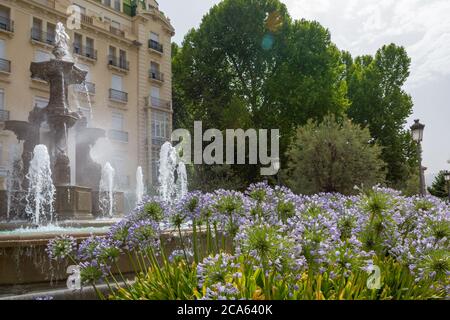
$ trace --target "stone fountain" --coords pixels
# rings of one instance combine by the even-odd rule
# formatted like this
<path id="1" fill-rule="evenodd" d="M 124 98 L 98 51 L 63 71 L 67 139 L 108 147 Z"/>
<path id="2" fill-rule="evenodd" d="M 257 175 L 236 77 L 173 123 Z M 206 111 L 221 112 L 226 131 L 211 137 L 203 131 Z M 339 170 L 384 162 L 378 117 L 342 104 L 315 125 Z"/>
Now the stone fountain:
<path id="1" fill-rule="evenodd" d="M 97 128 L 88 128 L 86 120 L 80 112 L 69 110 L 68 91 L 70 85 L 81 85 L 85 83 L 87 72 L 77 67 L 69 51 L 69 37 L 65 31 L 62 23 L 57 23 L 55 38 L 55 46 L 52 52 L 55 58 L 45 62 L 32 62 L 30 68 L 32 78 L 38 78 L 49 83 L 50 91 L 49 104 L 44 108 L 35 107 L 30 113 L 27 121 L 16 121 L 12 120 L 5 123 L 5 130 L 13 131 L 19 141 L 23 141 L 22 166 L 22 172 L 21 176 L 25 177 L 28 171 L 34 148 L 41 143 L 40 138 L 40 129 L 44 121 L 48 123 L 50 140 L 46 145 L 49 150 L 53 183 L 56 187 L 56 195 L 54 207 L 57 214 L 58 220 L 90 220 L 94 219 L 93 208 L 98 208 L 97 197 L 101 173 L 101 166 L 93 161 L 90 156 L 90 150 L 98 139 L 105 136 L 105 130 Z M 72 164 L 68 156 L 68 132 L 72 127 L 76 132 L 76 158 Z M 119 193 L 115 195 L 117 205 L 115 214 L 123 214 L 123 194 Z M 77 174 L 76 181 L 71 181 L 71 165 L 75 165 Z M 28 190 L 28 179 L 23 179 L 22 190 Z M 0 220 L 4 213 L 0 212 Z M 0 200 L 5 197 L 0 194 Z"/>

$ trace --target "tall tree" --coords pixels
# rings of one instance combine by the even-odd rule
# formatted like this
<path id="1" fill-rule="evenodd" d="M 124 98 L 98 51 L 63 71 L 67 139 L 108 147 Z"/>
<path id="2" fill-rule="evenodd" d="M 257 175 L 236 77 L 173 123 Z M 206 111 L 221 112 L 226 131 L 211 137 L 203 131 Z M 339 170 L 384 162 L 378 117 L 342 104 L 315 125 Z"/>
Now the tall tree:
<path id="1" fill-rule="evenodd" d="M 391 44 L 384 46 L 378 50 L 374 57 L 368 55 L 356 57 L 353 61 L 347 52 L 343 54 L 343 60 L 347 67 L 346 73 L 348 86 L 348 96 L 351 102 L 348 114 L 355 122 L 369 128 L 372 136 L 383 148 L 383 158 L 387 166 L 387 180 L 391 186 L 400 188 L 409 177 L 410 167 L 416 164 L 417 158 L 413 142 L 409 133 L 405 128 L 406 120 L 412 112 L 413 103 L 411 97 L 402 89 L 409 75 L 410 60 L 404 48 Z"/>
<path id="2" fill-rule="evenodd" d="M 344 74 L 345 67 L 340 58 L 340 52 L 332 42 L 328 31 L 316 22 L 300 21 L 292 21 L 285 6 L 279 0 L 224 0 L 213 8 L 205 15 L 199 28 L 189 32 L 173 60 L 174 103 L 177 122 L 187 127 L 192 127 L 193 120 L 202 120 L 204 129 L 215 128 L 222 130 L 229 128 L 278 128 L 281 132 L 281 152 L 283 156 L 296 127 L 305 123 L 309 118 L 320 119 L 329 112 L 340 114 L 348 107 Z M 238 172 L 244 181 L 243 185 L 256 179 L 254 167 L 242 166 L 234 166 L 230 169 Z M 187 114 L 182 114 L 181 108 L 187 109 Z"/>

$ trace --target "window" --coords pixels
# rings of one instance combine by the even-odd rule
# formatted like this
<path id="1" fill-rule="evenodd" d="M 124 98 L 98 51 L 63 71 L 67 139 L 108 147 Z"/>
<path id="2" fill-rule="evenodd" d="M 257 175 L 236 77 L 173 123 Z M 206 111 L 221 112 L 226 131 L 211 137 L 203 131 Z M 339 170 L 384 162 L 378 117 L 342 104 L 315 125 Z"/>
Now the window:
<path id="1" fill-rule="evenodd" d="M 6 44 L 4 40 L 0 39 L 0 59 L 5 59 L 6 57 Z"/>
<path id="2" fill-rule="evenodd" d="M 123 80 L 121 76 L 117 75 L 112 75 L 111 84 L 111 88 L 114 90 L 123 91 Z"/>
<path id="3" fill-rule="evenodd" d="M 151 32 L 150 35 L 150 39 L 155 42 L 159 43 L 159 35 L 153 32 Z"/>
<path id="4" fill-rule="evenodd" d="M 155 62 L 151 62 L 151 72 L 154 73 L 159 73 L 159 64 Z"/>
<path id="5" fill-rule="evenodd" d="M 156 98 L 159 99 L 160 97 L 160 89 L 161 88 L 152 86 L 151 89 L 151 96 L 152 98 Z"/>
<path id="6" fill-rule="evenodd" d="M 86 37 L 86 55 L 91 58 L 94 58 L 95 55 L 94 50 L 94 40 L 92 38 Z"/>
<path id="7" fill-rule="evenodd" d="M 121 1 L 119 0 L 114 0 L 114 9 L 117 11 L 121 11 Z"/>
<path id="8" fill-rule="evenodd" d="M 112 114 L 112 129 L 120 131 L 123 131 L 124 127 L 124 117 L 122 113 L 114 112 Z"/>
<path id="9" fill-rule="evenodd" d="M 119 50 L 119 57 L 121 62 L 124 61 L 126 61 L 126 51 L 123 50 Z"/>
<path id="10" fill-rule="evenodd" d="M 105 6 L 109 6 L 110 8 L 111 4 L 111 0 L 104 0 L 103 2 Z"/>
<path id="11" fill-rule="evenodd" d="M 169 137 L 170 133 L 169 132 L 170 127 L 169 124 L 169 116 L 167 113 L 158 111 L 152 111 L 152 137 L 154 141 L 154 144 L 158 144 L 156 145 L 162 144 L 161 142 L 165 141 L 170 138 Z"/>
<path id="12" fill-rule="evenodd" d="M 110 46 L 109 49 L 109 53 L 110 59 L 113 58 L 117 57 L 116 56 L 116 48 L 112 46 Z"/>
<path id="13" fill-rule="evenodd" d="M 40 62 L 47 61 L 51 59 L 51 54 L 45 51 L 40 50 L 36 50 L 35 55 L 34 63 L 35 62 Z"/>
<path id="14" fill-rule="evenodd" d="M 33 22 L 32 33 L 31 35 L 33 40 L 41 41 L 42 27 L 42 20 L 41 20 L 37 18 L 33 18 Z"/>
<path id="15" fill-rule="evenodd" d="M 5 106 L 4 90 L 2 89 L 0 89 L 0 110 L 4 110 Z"/>
<path id="16" fill-rule="evenodd" d="M 54 24 L 48 23 L 47 24 L 47 39 L 46 39 L 48 43 L 53 44 L 55 40 L 55 32 L 56 26 Z"/>
<path id="17" fill-rule="evenodd" d="M 82 35 L 75 33 L 74 36 L 74 52 L 77 54 L 82 54 Z"/>

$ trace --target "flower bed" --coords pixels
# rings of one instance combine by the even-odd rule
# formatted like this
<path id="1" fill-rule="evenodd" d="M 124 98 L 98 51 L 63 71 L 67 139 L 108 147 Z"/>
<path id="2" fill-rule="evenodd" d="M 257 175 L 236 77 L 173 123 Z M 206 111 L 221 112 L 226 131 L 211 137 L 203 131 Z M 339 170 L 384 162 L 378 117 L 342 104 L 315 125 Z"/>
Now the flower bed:
<path id="1" fill-rule="evenodd" d="M 99 293 L 101 298 L 118 299 L 442 299 L 450 297 L 449 272 L 450 206 L 436 198 L 403 197 L 396 191 L 380 188 L 362 191 L 358 196 L 344 196 L 337 194 L 322 194 L 310 196 L 295 195 L 290 190 L 279 187 L 272 188 L 263 183 L 250 186 L 245 193 L 221 190 L 207 194 L 191 192 L 177 204 L 170 206 L 156 198 L 147 199 L 122 221 L 113 227 L 106 238 L 90 238 L 77 247 L 71 238 L 58 238 L 50 242 L 48 252 L 53 259 L 69 258 L 81 266 L 82 283 L 94 285 L 104 282 L 111 286 L 111 292 L 107 297 Z M 136 273 L 136 279 L 132 284 L 111 271 L 121 254 L 127 256 Z M 160 240 L 162 232 L 166 232 L 169 227 L 177 237 L 177 249 L 168 252 Z"/>

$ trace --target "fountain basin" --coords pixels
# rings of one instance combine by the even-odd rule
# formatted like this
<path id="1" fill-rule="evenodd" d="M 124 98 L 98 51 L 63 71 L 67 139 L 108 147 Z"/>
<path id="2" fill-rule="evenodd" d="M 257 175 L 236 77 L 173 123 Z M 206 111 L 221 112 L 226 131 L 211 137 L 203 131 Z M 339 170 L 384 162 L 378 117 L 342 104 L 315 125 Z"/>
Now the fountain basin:
<path id="1" fill-rule="evenodd" d="M 92 235 L 101 236 L 107 234 L 107 228 L 97 228 L 97 231 L 82 228 L 76 231 L 69 228 L 67 231 L 47 231 L 18 233 L 17 231 L 9 233 L 0 233 L 0 298 L 39 291 L 47 291 L 65 287 L 65 283 L 68 276 L 66 272 L 68 266 L 73 264 L 67 260 L 51 261 L 45 251 L 48 241 L 62 234 L 67 234 L 73 236 L 79 243 Z M 169 253 L 178 248 L 179 241 L 176 238 L 178 234 L 168 231 L 161 235 L 161 242 L 164 247 L 165 253 Z M 128 256 L 124 254 L 120 258 L 118 264 L 120 271 L 124 274 L 128 274 L 133 277 L 134 270 L 129 260 Z M 206 233 L 198 233 L 199 241 L 206 247 Z M 186 230 L 182 232 L 190 232 L 190 230 Z M 102 222 L 97 220 L 98 224 Z"/>

